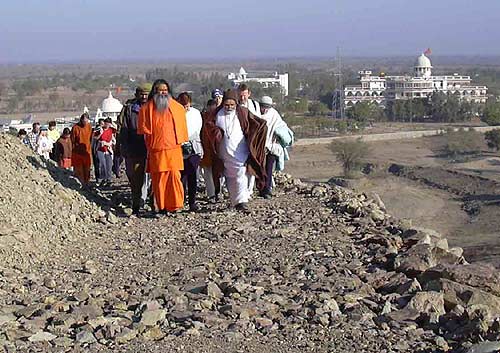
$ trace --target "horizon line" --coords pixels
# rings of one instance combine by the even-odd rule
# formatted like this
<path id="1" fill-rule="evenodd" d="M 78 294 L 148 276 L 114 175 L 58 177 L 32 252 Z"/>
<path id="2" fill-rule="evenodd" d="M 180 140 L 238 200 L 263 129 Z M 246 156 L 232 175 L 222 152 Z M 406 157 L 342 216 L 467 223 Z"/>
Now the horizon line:
<path id="1" fill-rule="evenodd" d="M 336 55 L 317 55 L 307 56 L 292 55 L 288 56 L 282 56 L 236 57 L 215 57 L 195 58 L 191 57 L 181 58 L 150 59 L 144 58 L 136 58 L 108 59 L 99 61 L 99 59 L 73 59 L 61 60 L 21 61 L 0 61 L 0 66 L 42 65 L 77 65 L 86 64 L 90 65 L 105 64 L 201 64 L 222 64 L 227 63 L 261 61 L 312 60 L 316 61 L 331 60 L 336 61 Z M 392 56 L 382 55 L 342 55 L 341 57 L 345 63 L 346 59 L 356 60 L 363 59 L 403 59 L 414 58 L 417 54 L 397 54 Z M 427 55 L 431 58 L 462 58 L 489 59 L 500 58 L 500 54 L 485 54 L 481 55 L 473 54 L 452 54 L 434 55 Z"/>

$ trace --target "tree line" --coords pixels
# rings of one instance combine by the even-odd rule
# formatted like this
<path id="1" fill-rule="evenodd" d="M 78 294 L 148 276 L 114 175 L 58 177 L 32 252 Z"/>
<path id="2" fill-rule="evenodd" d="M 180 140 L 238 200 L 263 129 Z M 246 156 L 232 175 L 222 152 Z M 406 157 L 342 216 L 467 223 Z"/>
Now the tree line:
<path id="1" fill-rule="evenodd" d="M 500 104 L 496 99 L 492 98 L 485 104 L 474 103 L 464 99 L 459 99 L 458 95 L 450 93 L 446 94 L 442 92 L 435 92 L 428 98 L 388 101 L 385 106 L 370 102 L 360 102 L 351 107 L 346 110 L 347 117 L 363 123 L 381 121 L 417 122 L 428 121 L 446 123 L 466 122 L 470 121 L 474 118 L 480 118 L 491 125 L 496 125 L 500 124 Z"/>

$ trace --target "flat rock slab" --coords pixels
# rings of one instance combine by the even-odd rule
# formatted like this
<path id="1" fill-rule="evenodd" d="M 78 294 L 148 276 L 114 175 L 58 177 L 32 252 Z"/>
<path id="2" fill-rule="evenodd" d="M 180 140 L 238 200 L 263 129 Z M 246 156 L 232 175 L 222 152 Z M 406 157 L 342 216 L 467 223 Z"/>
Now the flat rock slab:
<path id="1" fill-rule="evenodd" d="M 500 349 L 500 342 L 496 341 L 498 342 L 483 342 L 472 346 L 467 352 L 468 353 L 495 353 L 499 351 Z"/>
<path id="2" fill-rule="evenodd" d="M 16 321 L 16 316 L 12 314 L 6 314 L 4 315 L 0 315 L 0 326 L 7 323 Z"/>
<path id="3" fill-rule="evenodd" d="M 46 342 L 51 341 L 57 338 L 57 336 L 48 332 L 39 332 L 27 339 L 31 342 Z"/>

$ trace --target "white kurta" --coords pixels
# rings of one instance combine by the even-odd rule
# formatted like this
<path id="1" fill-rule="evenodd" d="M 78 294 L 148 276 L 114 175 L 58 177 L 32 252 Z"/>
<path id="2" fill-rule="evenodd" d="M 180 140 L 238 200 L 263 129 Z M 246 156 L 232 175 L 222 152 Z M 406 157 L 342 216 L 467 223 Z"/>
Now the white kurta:
<path id="1" fill-rule="evenodd" d="M 51 139 L 46 136 L 39 136 L 38 141 L 37 153 L 46 159 L 50 159 L 49 155 L 52 149 L 53 145 Z"/>
<path id="2" fill-rule="evenodd" d="M 201 143 L 200 134 L 202 126 L 202 117 L 200 111 L 195 108 L 190 107 L 186 114 L 186 118 L 188 134 L 188 140 L 192 143 L 195 153 L 199 155 L 203 155 L 203 151 Z"/>
<path id="3" fill-rule="evenodd" d="M 216 121 L 216 125 L 223 130 L 224 135 L 219 148 L 219 154 L 224 164 L 224 174 L 226 178 L 226 183 L 230 196 L 232 206 L 242 203 L 247 203 L 249 199 L 248 184 L 248 176 L 246 168 L 246 164 L 249 154 L 249 149 L 237 116 L 236 111 L 226 113 L 225 109 L 221 109 L 217 115 Z"/>

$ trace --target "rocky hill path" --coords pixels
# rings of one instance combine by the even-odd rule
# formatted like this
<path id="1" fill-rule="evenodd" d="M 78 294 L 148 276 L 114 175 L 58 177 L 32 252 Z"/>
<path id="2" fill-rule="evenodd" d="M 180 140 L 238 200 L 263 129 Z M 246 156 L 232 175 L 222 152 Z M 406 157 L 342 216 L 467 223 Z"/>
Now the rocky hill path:
<path id="1" fill-rule="evenodd" d="M 3 136 L 0 145 L 17 153 L 0 168 L 3 186 L 0 207 L 7 220 L 0 229 L 0 326 L 0 345 L 7 352 L 394 352 L 493 352 L 500 332 L 500 282 L 494 268 L 481 264 L 467 265 L 460 248 L 450 249 L 438 233 L 393 220 L 386 212 L 379 198 L 356 194 L 339 186 L 306 184 L 285 174 L 277 176 L 278 187 L 272 200 L 254 199 L 250 214 L 237 213 L 228 207 L 227 201 L 216 205 L 203 204 L 199 213 L 184 212 L 160 218 L 126 216 L 125 201 L 127 188 L 124 182 L 101 192 L 81 192 L 68 174 L 41 161 Z M 41 185 L 45 191 L 56 190 L 46 199 L 55 205 L 62 195 L 66 195 L 61 206 L 39 205 L 14 198 L 21 192 L 37 194 Z M 38 226 L 21 226 L 34 217 L 39 220 Z"/>

